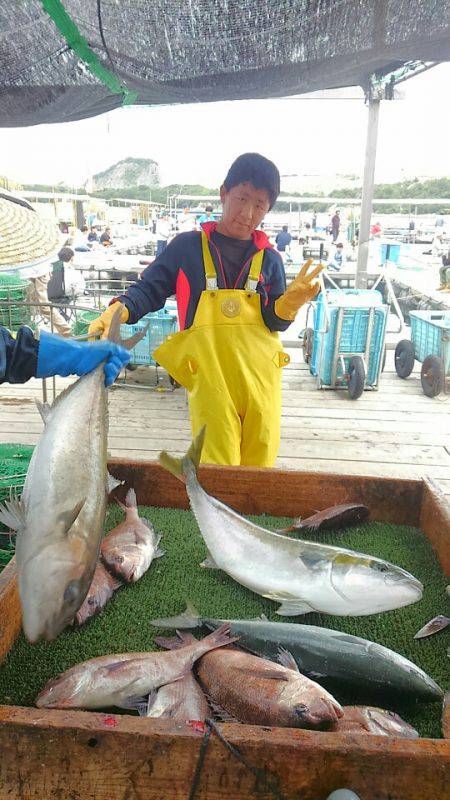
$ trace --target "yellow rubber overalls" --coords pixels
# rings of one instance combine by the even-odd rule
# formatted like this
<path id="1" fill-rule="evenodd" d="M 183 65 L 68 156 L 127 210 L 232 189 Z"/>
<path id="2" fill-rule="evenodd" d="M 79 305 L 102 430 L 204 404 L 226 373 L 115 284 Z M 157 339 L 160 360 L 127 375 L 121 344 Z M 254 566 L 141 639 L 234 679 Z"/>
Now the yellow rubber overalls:
<path id="1" fill-rule="evenodd" d="M 192 433 L 196 437 L 202 426 L 206 425 L 206 436 L 201 461 L 206 463 L 268 467 L 273 466 L 279 449 L 281 406 L 281 367 L 289 363 L 289 357 L 282 349 L 278 333 L 269 331 L 261 315 L 261 299 L 256 290 L 261 270 L 264 251 L 259 251 L 252 259 L 245 289 L 218 289 L 216 271 L 206 235 L 202 230 L 202 249 L 207 288 L 201 294 L 192 326 L 188 329 L 170 336 L 153 354 L 154 359 L 167 370 L 172 377 L 188 390 Z"/>

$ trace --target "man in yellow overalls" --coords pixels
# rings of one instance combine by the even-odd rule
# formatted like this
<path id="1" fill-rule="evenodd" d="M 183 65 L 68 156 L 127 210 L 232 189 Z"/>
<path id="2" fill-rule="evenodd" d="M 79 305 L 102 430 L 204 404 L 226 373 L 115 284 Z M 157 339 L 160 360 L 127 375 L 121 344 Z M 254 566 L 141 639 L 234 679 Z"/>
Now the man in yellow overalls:
<path id="1" fill-rule="evenodd" d="M 176 293 L 180 326 L 180 332 L 170 337 L 153 353 L 153 357 L 177 381 L 188 390 L 192 432 L 194 436 L 206 424 L 206 437 L 201 460 L 207 463 L 269 467 L 274 465 L 279 446 L 281 410 L 281 370 L 290 360 L 281 348 L 278 332 L 285 330 L 294 319 L 299 308 L 319 292 L 319 283 L 313 283 L 322 266 L 309 271 L 311 261 L 305 265 L 287 290 L 282 260 L 258 226 L 275 202 L 280 189 L 280 177 L 276 165 L 257 153 L 242 154 L 232 165 L 220 190 L 223 209 L 221 221 L 204 223 L 200 232 L 194 231 L 179 234 L 148 268 L 144 270 L 139 281 L 113 302 L 105 312 L 90 325 L 89 332 L 106 336 L 118 300 L 125 305 L 122 322 L 134 323 L 147 313 L 162 308 L 167 298 Z"/>

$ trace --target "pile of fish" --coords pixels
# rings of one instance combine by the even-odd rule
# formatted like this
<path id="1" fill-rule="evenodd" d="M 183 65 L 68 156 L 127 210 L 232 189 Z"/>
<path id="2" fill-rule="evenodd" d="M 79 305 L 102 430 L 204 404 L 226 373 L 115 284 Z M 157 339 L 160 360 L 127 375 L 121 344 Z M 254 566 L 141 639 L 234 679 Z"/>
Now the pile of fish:
<path id="1" fill-rule="evenodd" d="M 162 451 L 159 463 L 185 483 L 191 507 L 209 552 L 203 566 L 222 570 L 239 583 L 264 597 L 280 603 L 277 613 L 283 616 L 292 616 L 317 611 L 327 614 L 347 616 L 367 615 L 402 607 L 421 599 L 423 586 L 416 578 L 401 568 L 375 557 L 346 549 L 298 539 L 268 530 L 250 521 L 204 491 L 198 482 L 196 470 L 200 460 L 205 432 L 203 428 L 183 459 L 177 459 Z"/>
<path id="2" fill-rule="evenodd" d="M 126 514 L 125 520 L 114 528 L 102 541 L 100 554 L 101 558 L 97 564 L 92 583 L 85 600 L 75 616 L 79 626 L 101 611 L 116 590 L 126 583 L 134 583 L 142 577 L 154 559 L 164 555 L 164 551 L 159 548 L 161 534 L 156 534 L 153 527 L 149 521 L 139 517 L 135 489 L 130 489 L 127 494 L 125 504 L 117 501 Z"/>
<path id="3" fill-rule="evenodd" d="M 418 732 L 392 711 L 366 706 L 342 707 L 333 696 L 320 685 L 301 673 L 291 653 L 286 650 L 280 651 L 278 664 L 236 648 L 238 637 L 232 635 L 232 625 L 225 623 L 199 642 L 190 634 L 178 634 L 178 638 L 157 638 L 156 643 L 168 649 L 169 653 L 132 653 L 100 657 L 75 666 L 47 684 L 36 700 L 37 707 L 56 708 L 101 708 L 110 706 L 137 709 L 142 716 L 203 722 L 214 714 L 222 720 L 254 724 L 303 728 L 356 734 L 416 738 Z"/>
<path id="4" fill-rule="evenodd" d="M 239 644 L 248 651 L 265 658 L 278 659 L 280 649 L 289 651 L 302 673 L 314 679 L 330 678 L 337 679 L 342 683 L 384 696 L 386 693 L 408 695 L 424 701 L 434 701 L 442 698 L 442 690 L 422 669 L 401 655 L 383 646 L 365 639 L 335 630 L 316 626 L 282 622 L 272 622 L 263 617 L 256 620 L 225 620 L 201 617 L 192 604 L 188 604 L 185 612 L 173 617 L 153 620 L 151 624 L 158 628 L 182 630 L 205 626 L 209 630 L 219 629 L 226 621 L 230 626 L 232 635 L 239 638 Z"/>

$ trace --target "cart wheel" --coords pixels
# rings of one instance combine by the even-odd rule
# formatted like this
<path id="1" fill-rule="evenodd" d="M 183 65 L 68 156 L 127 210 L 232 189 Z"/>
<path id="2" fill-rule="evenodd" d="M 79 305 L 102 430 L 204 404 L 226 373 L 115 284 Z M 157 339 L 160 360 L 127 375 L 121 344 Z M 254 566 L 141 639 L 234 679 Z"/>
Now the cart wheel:
<path id="1" fill-rule="evenodd" d="M 365 381 L 365 369 L 363 359 L 359 356 L 354 356 L 349 359 L 348 370 L 348 390 L 350 398 L 354 400 L 359 398 L 363 392 Z"/>
<path id="2" fill-rule="evenodd" d="M 128 363 L 125 368 L 129 371 L 133 371 L 137 370 L 139 365 L 137 364 L 132 363 Z"/>
<path id="3" fill-rule="evenodd" d="M 313 340 L 313 333 L 314 333 L 312 328 L 305 328 L 303 335 L 303 340 L 302 344 L 304 360 L 306 364 L 309 364 L 311 359 L 312 354 Z"/>
<path id="4" fill-rule="evenodd" d="M 421 372 L 421 381 L 424 394 L 429 397 L 434 397 L 440 394 L 444 389 L 445 382 L 444 363 L 442 358 L 434 355 L 428 355 L 423 362 Z"/>
<path id="5" fill-rule="evenodd" d="M 413 343 L 409 340 L 401 340 L 397 345 L 395 351 L 395 368 L 398 376 L 404 379 L 410 376 L 414 366 L 415 356 Z"/>

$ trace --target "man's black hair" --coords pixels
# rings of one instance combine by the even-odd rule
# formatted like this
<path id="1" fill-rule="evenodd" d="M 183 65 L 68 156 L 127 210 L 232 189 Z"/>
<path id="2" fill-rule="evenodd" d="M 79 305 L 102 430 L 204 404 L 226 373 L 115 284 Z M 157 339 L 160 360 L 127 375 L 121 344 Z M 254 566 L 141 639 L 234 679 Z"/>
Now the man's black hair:
<path id="1" fill-rule="evenodd" d="M 288 231 L 288 227 L 287 225 L 283 225 L 282 228 L 282 230 L 286 232 Z"/>
<path id="2" fill-rule="evenodd" d="M 225 189 L 228 191 L 232 188 L 242 183 L 249 182 L 257 189 L 263 189 L 267 191 L 269 198 L 270 208 L 272 208 L 280 192 L 280 175 L 278 170 L 274 163 L 258 153 L 244 153 L 237 158 L 231 166 L 224 181 Z"/>
<path id="3" fill-rule="evenodd" d="M 73 258 L 74 254 L 75 254 L 73 249 L 69 247 L 64 247 L 59 251 L 58 256 L 59 260 L 67 263 L 68 262 Z"/>
<path id="4" fill-rule="evenodd" d="M 213 207 L 211 205 L 207 205 L 205 209 L 206 212 L 213 212 Z"/>

